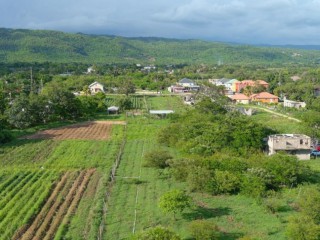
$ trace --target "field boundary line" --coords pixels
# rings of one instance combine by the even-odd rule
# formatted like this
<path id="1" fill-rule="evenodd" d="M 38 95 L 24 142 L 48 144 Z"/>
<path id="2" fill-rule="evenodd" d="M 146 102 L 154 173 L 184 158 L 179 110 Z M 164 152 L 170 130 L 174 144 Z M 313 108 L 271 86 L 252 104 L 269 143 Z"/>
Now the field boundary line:
<path id="1" fill-rule="evenodd" d="M 111 192 L 116 180 L 116 172 L 120 164 L 122 157 L 125 145 L 126 145 L 127 131 L 127 125 L 124 125 L 124 133 L 123 137 L 122 142 L 119 149 L 118 154 L 111 169 L 108 182 L 107 190 L 105 194 L 103 209 L 103 214 L 99 229 L 97 240 L 102 240 L 103 236 L 107 212 L 108 212 L 108 206 L 111 196 Z"/>
<path id="2" fill-rule="evenodd" d="M 134 219 L 132 233 L 134 234 L 136 230 L 136 225 L 137 215 L 137 211 L 138 197 L 139 191 L 139 187 L 137 184 L 136 189 L 136 198 L 135 202 Z M 145 147 L 145 142 L 144 142 L 141 156 L 140 163 L 139 177 L 137 178 L 139 179 L 141 178 L 142 168 L 142 160 L 144 155 Z"/>

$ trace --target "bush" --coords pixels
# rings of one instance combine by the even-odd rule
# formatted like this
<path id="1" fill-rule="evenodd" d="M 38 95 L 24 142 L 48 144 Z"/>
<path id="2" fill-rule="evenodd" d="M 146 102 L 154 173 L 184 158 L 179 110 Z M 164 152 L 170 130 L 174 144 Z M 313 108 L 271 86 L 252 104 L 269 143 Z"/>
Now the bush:
<path id="1" fill-rule="evenodd" d="M 131 238 L 133 240 L 181 240 L 181 239 L 177 234 L 170 230 L 166 228 L 159 226 L 152 228 L 145 231 L 136 235 Z"/>
<path id="2" fill-rule="evenodd" d="M 238 191 L 240 186 L 240 181 L 239 177 L 231 172 L 227 171 L 225 171 L 215 170 L 214 174 L 215 184 L 214 193 L 218 194 L 225 193 L 234 193 Z"/>
<path id="3" fill-rule="evenodd" d="M 195 165 L 188 168 L 187 182 L 189 186 L 191 191 L 201 191 L 199 192 L 205 191 L 209 192 L 212 191 L 214 185 L 213 183 L 214 181 L 212 172 L 209 169 L 202 166 L 197 166 Z"/>
<path id="4" fill-rule="evenodd" d="M 217 239 L 219 238 L 219 234 L 218 227 L 214 224 L 213 223 L 206 220 L 195 220 L 190 223 L 189 227 L 191 234 L 195 239 L 196 240 L 212 240 Z"/>
<path id="5" fill-rule="evenodd" d="M 299 208 L 301 213 L 302 214 L 311 218 L 316 224 L 320 224 L 320 192 L 317 188 L 309 186 L 306 190 L 301 192 L 301 196 L 299 200 L 298 201 Z"/>
<path id="6" fill-rule="evenodd" d="M 168 160 L 172 159 L 172 157 L 167 151 L 161 150 L 154 150 L 156 151 L 149 152 L 144 155 L 144 160 L 145 158 L 146 162 L 145 166 L 159 168 L 165 168 L 169 166 Z"/>
<path id="7" fill-rule="evenodd" d="M 290 217 L 288 223 L 286 231 L 286 235 L 287 235 L 289 239 L 298 240 L 316 240 L 320 238 L 320 226 L 314 223 L 313 219 L 311 217 L 300 214 L 295 216 Z"/>
<path id="8" fill-rule="evenodd" d="M 191 206 L 191 198 L 183 191 L 177 189 L 167 192 L 160 197 L 159 202 L 159 206 L 162 211 L 166 213 L 173 213 L 174 220 L 175 218 L 176 213 L 181 212 L 186 208 Z"/>
<path id="9" fill-rule="evenodd" d="M 245 195 L 256 198 L 260 198 L 264 196 L 266 192 L 266 186 L 264 181 L 259 177 L 249 173 L 243 175 L 241 183 L 241 193 L 243 193 Z"/>

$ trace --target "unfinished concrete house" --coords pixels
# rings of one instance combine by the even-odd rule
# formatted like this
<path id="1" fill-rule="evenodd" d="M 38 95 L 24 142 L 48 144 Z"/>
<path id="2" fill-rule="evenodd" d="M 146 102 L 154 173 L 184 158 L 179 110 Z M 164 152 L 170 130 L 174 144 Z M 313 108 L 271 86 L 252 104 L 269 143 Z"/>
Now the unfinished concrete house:
<path id="1" fill-rule="evenodd" d="M 268 154 L 271 155 L 281 151 L 287 152 L 289 154 L 297 156 L 299 160 L 309 160 L 310 158 L 311 140 L 311 138 L 305 135 L 301 134 L 278 134 L 274 135 L 270 135 L 268 138 L 268 147 L 269 151 Z"/>

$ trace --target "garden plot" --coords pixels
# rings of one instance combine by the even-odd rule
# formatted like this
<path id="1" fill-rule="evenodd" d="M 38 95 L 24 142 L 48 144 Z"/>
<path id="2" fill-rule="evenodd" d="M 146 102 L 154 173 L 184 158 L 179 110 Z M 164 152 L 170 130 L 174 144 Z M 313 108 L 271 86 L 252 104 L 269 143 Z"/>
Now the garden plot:
<path id="1" fill-rule="evenodd" d="M 25 135 L 24 139 L 45 139 L 64 140 L 68 139 L 91 140 L 109 140 L 111 133 L 111 128 L 113 124 L 119 124 L 123 125 L 127 124 L 123 121 L 93 121 L 89 122 L 81 123 L 52 129 L 44 130 L 32 135 L 26 136 Z"/>

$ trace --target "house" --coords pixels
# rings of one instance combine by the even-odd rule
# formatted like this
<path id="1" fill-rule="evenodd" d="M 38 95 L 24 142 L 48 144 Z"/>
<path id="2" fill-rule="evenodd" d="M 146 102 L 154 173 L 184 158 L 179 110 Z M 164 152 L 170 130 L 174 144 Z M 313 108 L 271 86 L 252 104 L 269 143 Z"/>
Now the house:
<path id="1" fill-rule="evenodd" d="M 185 87 L 177 85 L 173 85 L 169 87 L 168 86 L 168 91 L 174 93 L 181 93 L 188 92 L 188 91 Z"/>
<path id="2" fill-rule="evenodd" d="M 262 86 L 266 89 L 268 89 L 269 85 L 266 81 L 262 80 L 256 80 L 255 84 L 257 85 L 261 85 Z"/>
<path id="3" fill-rule="evenodd" d="M 187 78 L 185 78 L 181 79 L 178 83 L 180 85 L 184 87 L 190 87 L 195 86 L 195 83 L 191 80 Z"/>
<path id="4" fill-rule="evenodd" d="M 104 92 L 104 87 L 101 83 L 97 82 L 93 82 L 93 83 L 89 85 L 89 87 L 91 94 L 95 94 L 99 92 L 103 92 L 104 94 L 105 90 Z"/>
<path id="5" fill-rule="evenodd" d="M 280 151 L 283 151 L 289 154 L 297 156 L 298 159 L 303 160 L 309 160 L 310 158 L 311 140 L 311 138 L 305 135 L 301 134 L 278 134 L 274 135 L 270 135 L 268 138 L 268 155 L 271 155 L 276 153 Z"/>
<path id="6" fill-rule="evenodd" d="M 217 86 L 226 86 L 224 85 L 232 79 L 224 78 L 220 78 L 222 79 L 209 79 L 208 81 L 213 84 Z"/>
<path id="7" fill-rule="evenodd" d="M 249 80 L 244 80 L 240 82 L 236 82 L 235 85 L 235 89 L 236 91 L 234 92 L 239 92 L 244 88 L 248 87 L 248 86 L 252 87 L 261 85 L 262 86 L 266 89 L 269 87 L 269 84 L 263 80 L 255 80 L 257 81 Z"/>
<path id="8" fill-rule="evenodd" d="M 252 102 L 253 101 L 265 103 L 278 103 L 279 97 L 274 95 L 267 92 L 262 92 L 260 93 L 254 94 L 250 96 Z"/>
<path id="9" fill-rule="evenodd" d="M 193 91 L 198 91 L 200 88 L 200 86 L 196 85 L 193 81 L 187 78 L 185 78 L 181 79 L 178 83 L 178 85 L 184 87 L 186 91 L 184 92 Z"/>
<path id="10" fill-rule="evenodd" d="M 247 96 L 241 93 L 237 93 L 234 95 L 227 96 L 232 100 L 232 102 L 236 103 L 245 104 L 249 104 L 250 102 L 250 97 Z"/>
<path id="11" fill-rule="evenodd" d="M 232 79 L 230 80 L 229 81 L 225 83 L 226 88 L 231 90 L 233 93 L 237 92 L 237 87 L 236 89 L 237 83 L 241 82 L 236 79 Z"/>
<path id="12" fill-rule="evenodd" d="M 240 92 L 242 89 L 247 87 L 248 86 L 254 86 L 255 84 L 256 83 L 252 80 L 242 80 L 244 81 L 240 81 L 235 84 L 236 86 L 235 85 L 236 92 Z"/>
<path id="13" fill-rule="evenodd" d="M 284 99 L 283 105 L 284 107 L 297 108 L 304 108 L 306 107 L 306 103 L 304 102 L 293 101 L 286 99 L 286 97 L 284 97 L 283 101 Z"/>
<path id="14" fill-rule="evenodd" d="M 234 83 L 239 80 L 234 79 L 222 78 L 220 79 L 210 79 L 208 80 L 209 82 L 210 83 L 217 86 L 223 86 L 225 90 L 224 89 L 224 94 L 227 95 L 233 95 L 235 91 L 234 92 L 235 87 L 235 85 Z"/>

